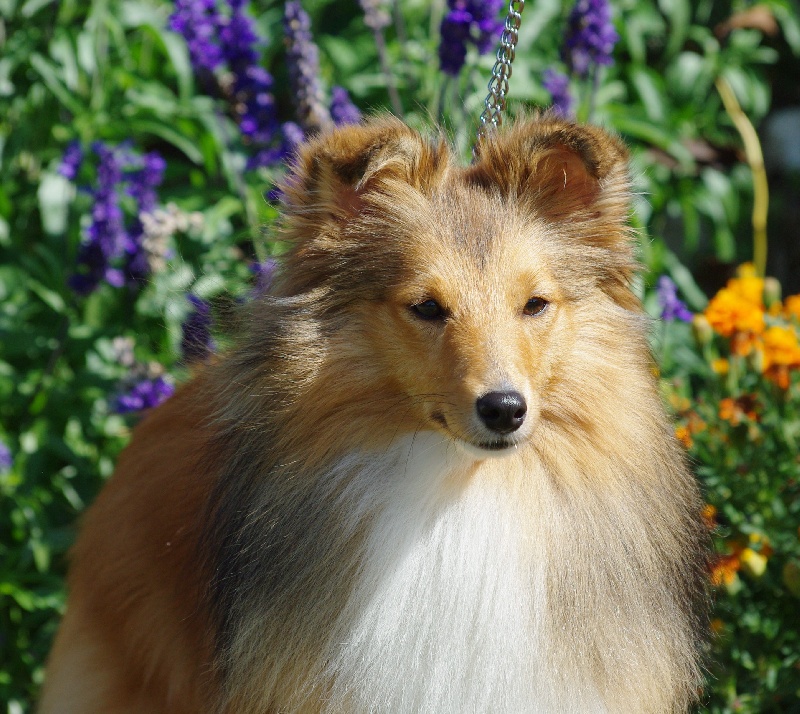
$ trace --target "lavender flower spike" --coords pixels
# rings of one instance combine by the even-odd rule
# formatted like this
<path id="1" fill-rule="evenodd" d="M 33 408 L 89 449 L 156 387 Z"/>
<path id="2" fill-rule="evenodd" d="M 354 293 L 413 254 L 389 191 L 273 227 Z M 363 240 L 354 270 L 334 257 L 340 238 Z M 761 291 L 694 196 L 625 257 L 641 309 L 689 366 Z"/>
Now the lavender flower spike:
<path id="1" fill-rule="evenodd" d="M 691 322 L 693 317 L 686 304 L 679 299 L 677 295 L 677 287 L 673 281 L 667 276 L 661 276 L 658 281 L 657 288 L 657 300 L 662 310 L 661 319 L 668 321 L 679 320 L 685 322 Z"/>
<path id="2" fill-rule="evenodd" d="M 443 71 L 452 76 L 457 76 L 466 61 L 468 43 L 474 45 L 480 54 L 485 54 L 495 47 L 501 35 L 503 23 L 497 16 L 503 4 L 503 0 L 448 0 L 449 11 L 442 21 L 440 29 L 441 41 L 439 50 L 440 64 Z"/>
<path id="3" fill-rule="evenodd" d="M 356 124 L 360 122 L 362 117 L 361 113 L 351 100 L 347 90 L 339 86 L 333 86 L 331 92 L 332 97 L 331 102 L 330 111 L 332 118 L 336 125 L 352 124 Z"/>
<path id="4" fill-rule="evenodd" d="M 314 44 L 310 30 L 310 19 L 297 0 L 291 0 L 285 4 L 284 27 L 286 35 L 287 55 L 287 63 L 292 91 L 296 99 L 297 115 L 299 123 L 304 130 L 314 132 L 329 128 L 333 123 L 324 102 L 322 89 L 319 80 L 319 58 L 317 46 Z"/>
<path id="5" fill-rule="evenodd" d="M 175 10 L 168 20 L 168 28 L 180 34 L 185 38 L 189 52 L 191 63 L 196 72 L 207 71 L 212 71 L 221 65 L 224 59 L 219 43 L 218 29 L 222 20 L 217 8 L 217 0 L 175 0 Z"/>
<path id="6" fill-rule="evenodd" d="M 60 165 L 58 171 L 59 174 L 71 181 L 75 180 L 84 158 L 83 151 L 80 142 L 76 140 L 69 143 L 66 148 Z"/>
<path id="7" fill-rule="evenodd" d="M 13 464 L 13 458 L 10 450 L 6 444 L 2 441 L 0 441 L 0 473 L 10 470 Z"/>
<path id="8" fill-rule="evenodd" d="M 611 10 L 608 0 L 577 0 L 568 19 L 568 29 L 565 42 L 566 48 L 564 59 L 575 74 L 580 77 L 586 77 L 594 65 L 609 65 L 613 63 L 612 53 L 615 45 L 619 39 L 611 21 Z"/>
<path id="9" fill-rule="evenodd" d="M 116 287 L 120 287 L 124 282 L 123 272 L 112 265 L 112 261 L 123 254 L 128 239 L 122 209 L 120 205 L 119 187 L 123 180 L 123 165 L 126 159 L 120 153 L 98 141 L 92 146 L 99 159 L 96 183 L 97 187 L 93 192 L 92 220 L 84 235 L 84 239 L 79 249 L 77 261 L 80 269 L 70 280 L 71 287 L 80 295 L 88 295 L 104 280 Z"/>
<path id="10" fill-rule="evenodd" d="M 545 89 L 551 94 L 552 100 L 552 109 L 555 114 L 562 118 L 567 119 L 574 117 L 573 106 L 574 101 L 569 89 L 569 78 L 565 75 L 558 72 L 552 69 L 547 69 L 544 73 L 542 84 Z"/>
<path id="11" fill-rule="evenodd" d="M 137 412 L 157 406 L 174 393 L 174 386 L 161 375 L 154 378 L 146 378 L 132 385 L 128 391 L 117 396 L 113 409 L 120 414 Z"/>

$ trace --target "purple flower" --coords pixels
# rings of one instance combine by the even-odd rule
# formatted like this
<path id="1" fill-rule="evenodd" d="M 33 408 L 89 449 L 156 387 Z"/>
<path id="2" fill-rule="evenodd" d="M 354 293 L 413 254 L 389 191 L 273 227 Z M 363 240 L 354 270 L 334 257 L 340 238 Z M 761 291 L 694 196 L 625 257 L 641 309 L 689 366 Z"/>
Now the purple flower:
<path id="1" fill-rule="evenodd" d="M 0 441 L 0 472 L 4 472 L 10 470 L 13 464 L 13 458 L 10 450 L 6 444 L 2 441 Z"/>
<path id="2" fill-rule="evenodd" d="M 278 130 L 278 125 L 275 102 L 272 92 L 273 80 L 270 74 L 261 67 L 253 65 L 242 69 L 235 77 L 234 84 L 235 107 L 238 117 L 240 130 L 248 142 L 255 145 L 268 144 L 275 138 Z"/>
<path id="3" fill-rule="evenodd" d="M 691 322 L 693 317 L 686 304 L 679 299 L 677 295 L 677 287 L 673 281 L 667 276 L 661 276 L 658 281 L 656 294 L 658 303 L 661 308 L 661 318 L 668 321 L 679 320 L 685 322 Z"/>
<path id="4" fill-rule="evenodd" d="M 93 200 L 91 220 L 78 251 L 78 270 L 70 280 L 70 286 L 80 295 L 88 295 L 104 281 L 115 287 L 142 282 L 150 273 L 146 253 L 142 247 L 143 231 L 138 214 L 153 210 L 158 202 L 156 187 L 161 183 L 166 164 L 155 151 L 142 157 L 125 145 L 113 147 L 97 142 L 91 147 L 98 159 L 95 182 L 89 190 Z M 133 198 L 133 217 L 126 221 L 122 200 L 123 193 Z"/>
<path id="5" fill-rule="evenodd" d="M 69 143 L 66 148 L 60 165 L 58 171 L 59 174 L 71 181 L 75 179 L 77 175 L 84 158 L 83 151 L 80 142 L 76 140 Z"/>
<path id="6" fill-rule="evenodd" d="M 244 139 L 256 153 L 248 160 L 248 168 L 273 164 L 283 156 L 280 150 L 275 151 L 271 146 L 278 137 L 279 127 L 273 93 L 273 77 L 259 64 L 261 53 L 260 47 L 265 44 L 256 31 L 255 23 L 244 11 L 245 0 L 181 0 L 170 19 L 170 28 L 183 35 L 189 47 L 194 69 L 199 76 L 226 65 L 232 76 L 232 82 L 223 89 L 218 78 L 213 75 L 206 79 L 206 92 L 212 96 L 223 94 L 229 97 L 231 107 Z M 214 61 L 206 61 L 197 56 L 193 48 L 202 44 Z M 224 13 L 219 7 L 227 8 Z"/>
<path id="7" fill-rule="evenodd" d="M 339 86 L 334 86 L 331 93 L 332 96 L 331 100 L 330 113 L 332 118 L 336 125 L 353 124 L 358 124 L 361 120 L 361 113 L 351 100 L 347 90 Z"/>
<path id="8" fill-rule="evenodd" d="M 95 187 L 91 192 L 93 197 L 90 226 L 85 231 L 84 239 L 79 249 L 77 259 L 79 270 L 70 280 L 71 287 L 80 295 L 88 295 L 104 280 L 117 288 L 124 283 L 124 276 L 118 268 L 112 265 L 112 261 L 122 255 L 125 249 L 127 238 L 123 213 L 120 203 L 120 185 L 123 179 L 123 165 L 125 158 L 122 152 L 97 142 L 92 147 L 99 160 L 97 168 Z"/>
<path id="9" fill-rule="evenodd" d="M 273 258 L 269 258 L 261 263 L 256 262 L 251 265 L 251 269 L 256 277 L 256 282 L 253 292 L 255 298 L 268 292 L 272 284 L 277 267 L 277 261 Z"/>
<path id="10" fill-rule="evenodd" d="M 473 44 L 481 55 L 487 53 L 498 43 L 504 23 L 498 19 L 498 13 L 504 4 L 502 0 L 448 0 L 449 11 L 443 19 L 440 28 L 441 41 L 439 49 L 440 66 L 444 72 L 452 76 L 457 76 L 465 62 L 469 43 Z"/>
<path id="11" fill-rule="evenodd" d="M 135 168 L 127 173 L 126 177 L 129 183 L 127 192 L 136 202 L 139 212 L 152 212 L 158 202 L 156 188 L 162 183 L 166 166 L 165 160 L 156 152 L 151 152 L 141 157 L 134 158 L 129 162 Z"/>
<path id="12" fill-rule="evenodd" d="M 569 17 L 565 45 L 564 58 L 571 70 L 579 77 L 586 77 L 592 65 L 609 65 L 613 63 L 612 53 L 615 45 L 619 39 L 611 21 L 611 11 L 608 0 L 577 0 Z"/>
<path id="13" fill-rule="evenodd" d="M 188 363 L 206 360 L 215 349 L 215 345 L 211 336 L 212 318 L 210 304 L 206 301 L 192 294 L 188 294 L 187 298 L 194 308 L 182 325 L 182 332 L 181 349 L 184 362 Z"/>
<path id="14" fill-rule="evenodd" d="M 146 378 L 131 385 L 127 391 L 117 396 L 113 406 L 114 410 L 120 414 L 142 411 L 159 405 L 174 393 L 174 386 L 162 376 L 152 378 Z"/>
<path id="15" fill-rule="evenodd" d="M 212 71 L 221 65 L 223 61 L 223 54 L 219 43 L 218 30 L 221 23 L 221 17 L 218 10 L 216 0 L 175 0 L 175 10 L 168 20 L 168 28 L 182 35 L 186 41 L 192 65 L 196 70 Z"/>
<path id="16" fill-rule="evenodd" d="M 569 78 L 565 75 L 551 69 L 547 69 L 544 74 L 542 83 L 544 88 L 551 94 L 552 100 L 552 108 L 555 114 L 562 118 L 566 119 L 574 117 L 573 108 L 573 99 L 570 93 L 569 86 Z"/>
<path id="17" fill-rule="evenodd" d="M 313 41 L 310 29 L 310 18 L 297 0 L 291 0 L 285 4 L 284 27 L 287 50 L 287 65 L 292 92 L 296 100 L 298 122 L 304 130 L 314 132 L 329 128 L 332 122 L 329 112 L 324 103 L 322 89 L 319 80 L 319 62 L 318 49 Z"/>

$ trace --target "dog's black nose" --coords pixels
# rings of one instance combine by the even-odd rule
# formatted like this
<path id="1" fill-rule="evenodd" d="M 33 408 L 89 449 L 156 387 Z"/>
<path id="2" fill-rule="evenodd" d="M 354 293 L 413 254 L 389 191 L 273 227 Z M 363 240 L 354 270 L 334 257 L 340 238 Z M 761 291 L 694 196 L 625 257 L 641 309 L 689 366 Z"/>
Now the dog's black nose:
<path id="1" fill-rule="evenodd" d="M 527 407 L 524 397 L 516 391 L 508 391 L 504 392 L 490 392 L 479 398 L 476 402 L 476 409 L 482 421 L 489 429 L 500 434 L 508 434 L 518 429 L 524 421 Z"/>

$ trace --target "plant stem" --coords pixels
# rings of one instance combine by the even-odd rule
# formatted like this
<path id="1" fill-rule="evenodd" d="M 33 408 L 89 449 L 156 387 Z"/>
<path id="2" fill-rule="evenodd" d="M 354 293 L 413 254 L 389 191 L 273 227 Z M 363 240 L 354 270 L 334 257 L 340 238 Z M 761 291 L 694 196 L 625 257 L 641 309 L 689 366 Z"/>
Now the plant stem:
<path id="1" fill-rule="evenodd" d="M 385 77 L 389 96 L 393 111 L 397 117 L 401 118 L 405 115 L 402 104 L 389 63 L 385 40 L 381 29 L 375 29 L 373 33 L 377 49 L 382 71 Z"/>
<path id="2" fill-rule="evenodd" d="M 749 119 L 742 109 L 730 84 L 724 77 L 720 76 L 714 81 L 726 110 L 743 140 L 746 159 L 753 175 L 754 202 L 752 215 L 753 235 L 753 261 L 758 275 L 763 277 L 766 272 L 768 242 L 767 235 L 767 221 L 769 197 L 768 184 L 761 145 L 756 131 Z"/>

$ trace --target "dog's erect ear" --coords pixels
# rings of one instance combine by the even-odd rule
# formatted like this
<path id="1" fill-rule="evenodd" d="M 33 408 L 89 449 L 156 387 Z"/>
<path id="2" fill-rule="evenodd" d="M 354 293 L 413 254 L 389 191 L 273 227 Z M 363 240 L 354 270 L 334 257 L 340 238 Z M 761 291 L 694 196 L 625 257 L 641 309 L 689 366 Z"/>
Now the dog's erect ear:
<path id="1" fill-rule="evenodd" d="M 363 209 L 363 196 L 372 191 L 379 191 L 390 182 L 400 182 L 424 192 L 438 182 L 447 166 L 448 152 L 444 142 L 431 143 L 396 119 L 385 117 L 371 120 L 363 124 L 346 126 L 312 140 L 300 148 L 295 161 L 282 187 L 285 209 L 292 223 L 303 223 L 295 227 L 308 234 L 309 223 L 348 219 Z"/>
<path id="2" fill-rule="evenodd" d="M 478 147 L 478 161 L 468 170 L 468 179 L 474 184 L 502 193 L 551 219 L 587 220 L 603 214 L 605 219 L 626 221 L 628 208 L 627 150 L 619 140 L 598 128 L 545 117 L 541 119 L 519 122 L 510 129 L 485 138 Z"/>
<path id="3" fill-rule="evenodd" d="M 474 185 L 499 195 L 522 210 L 552 223 L 561 237 L 562 269 L 572 274 L 564 279 L 577 283 L 585 275 L 621 305 L 633 308 L 638 304 L 630 290 L 630 281 L 637 267 L 629 222 L 630 198 L 627 151 L 622 142 L 599 128 L 571 123 L 549 116 L 523 121 L 488 136 L 478 147 L 478 159 L 466 172 L 467 180 Z"/>

